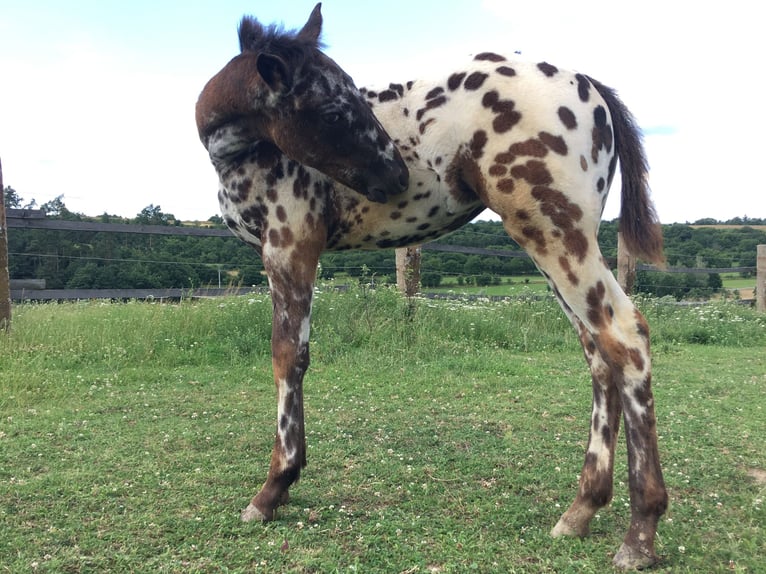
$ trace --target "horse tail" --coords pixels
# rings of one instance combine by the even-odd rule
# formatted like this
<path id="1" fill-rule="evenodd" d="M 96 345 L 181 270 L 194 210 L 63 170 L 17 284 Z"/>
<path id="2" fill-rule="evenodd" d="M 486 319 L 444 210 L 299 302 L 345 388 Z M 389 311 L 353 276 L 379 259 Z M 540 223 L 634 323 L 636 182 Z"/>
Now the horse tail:
<path id="1" fill-rule="evenodd" d="M 663 251 L 662 229 L 650 195 L 648 183 L 648 164 L 643 146 L 641 133 L 632 114 L 614 91 L 589 77 L 590 81 L 605 101 L 609 109 L 613 125 L 615 151 L 620 163 L 622 184 L 621 207 L 619 222 L 619 230 L 629 252 L 645 261 L 663 267 L 666 263 Z"/>

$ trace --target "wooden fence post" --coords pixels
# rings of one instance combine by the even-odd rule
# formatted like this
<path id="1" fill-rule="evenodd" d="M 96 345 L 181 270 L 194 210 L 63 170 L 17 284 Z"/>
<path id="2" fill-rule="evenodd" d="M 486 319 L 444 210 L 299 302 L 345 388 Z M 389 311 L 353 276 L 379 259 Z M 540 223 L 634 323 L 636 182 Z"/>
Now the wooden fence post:
<path id="1" fill-rule="evenodd" d="M 408 297 L 416 295 L 419 290 L 420 280 L 421 245 L 402 248 L 395 249 L 396 261 L 397 288 Z"/>
<path id="2" fill-rule="evenodd" d="M 11 319 L 11 301 L 7 243 L 7 231 L 3 181 L 2 174 L 2 165 L 0 161 L 0 331 L 9 331 Z"/>
<path id="3" fill-rule="evenodd" d="M 627 249 L 624 243 L 622 233 L 618 231 L 617 238 L 617 268 L 618 272 L 617 279 L 624 292 L 629 295 L 633 292 L 636 276 L 636 259 Z"/>
<path id="4" fill-rule="evenodd" d="M 757 264 L 755 298 L 756 296 L 756 309 L 761 312 L 766 312 L 766 244 L 757 245 Z"/>

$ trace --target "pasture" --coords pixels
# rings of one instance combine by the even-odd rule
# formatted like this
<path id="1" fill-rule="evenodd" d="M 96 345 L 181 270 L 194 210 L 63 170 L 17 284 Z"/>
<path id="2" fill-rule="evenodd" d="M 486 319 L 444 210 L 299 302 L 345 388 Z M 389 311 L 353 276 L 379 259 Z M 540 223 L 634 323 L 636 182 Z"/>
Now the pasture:
<path id="1" fill-rule="evenodd" d="M 266 295 L 179 303 L 116 303 L 26 304 L 15 307 L 12 332 L 0 337 L 0 572 L 542 572 L 607 572 L 629 522 L 626 456 L 623 440 L 618 447 L 614 501 L 597 515 L 588 539 L 552 539 L 548 533 L 575 495 L 590 418 L 591 380 L 575 334 L 553 299 L 518 299 L 505 302 L 404 300 L 392 290 L 358 287 L 341 294 L 325 286 L 317 292 L 311 341 L 312 365 L 305 379 L 308 465 L 274 523 L 240 523 L 239 512 L 265 477 L 274 436 L 275 413 L 270 351 L 271 302 Z M 636 300 L 651 325 L 660 452 L 671 503 L 657 530 L 658 572 L 758 572 L 764 567 L 766 472 L 766 317 L 732 301 L 683 308 L 655 298 Z"/>

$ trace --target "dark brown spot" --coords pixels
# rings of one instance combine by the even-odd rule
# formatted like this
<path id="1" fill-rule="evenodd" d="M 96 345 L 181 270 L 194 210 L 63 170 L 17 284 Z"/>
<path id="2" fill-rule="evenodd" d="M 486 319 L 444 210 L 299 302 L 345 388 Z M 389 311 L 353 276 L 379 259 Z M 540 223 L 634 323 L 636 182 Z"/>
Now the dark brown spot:
<path id="1" fill-rule="evenodd" d="M 523 179 L 533 186 L 539 186 L 548 185 L 554 181 L 544 162 L 533 160 L 528 160 L 526 164 L 514 166 L 511 170 L 511 174 L 518 179 Z"/>
<path id="2" fill-rule="evenodd" d="M 565 106 L 561 106 L 558 110 L 558 115 L 560 120 L 568 130 L 573 130 L 577 128 L 577 122 L 576 117 L 572 110 Z"/>
<path id="3" fill-rule="evenodd" d="M 515 183 L 513 179 L 507 178 L 506 179 L 502 179 L 497 182 L 497 190 L 503 193 L 509 194 L 513 192 L 515 187 Z"/>
<path id="4" fill-rule="evenodd" d="M 512 77 L 516 75 L 516 73 L 514 69 L 508 66 L 501 66 L 497 68 L 496 67 L 496 72 L 503 76 Z"/>
<path id="5" fill-rule="evenodd" d="M 465 71 L 460 73 L 455 73 L 451 75 L 448 79 L 447 86 L 450 91 L 454 91 L 458 89 L 462 83 L 463 79 L 464 79 L 466 75 Z"/>
<path id="6" fill-rule="evenodd" d="M 505 165 L 499 164 L 493 164 L 489 169 L 489 173 L 491 176 L 498 177 L 505 175 L 509 169 Z"/>
<path id="7" fill-rule="evenodd" d="M 521 114 L 515 110 L 515 103 L 511 100 L 500 100 L 498 92 L 494 90 L 488 92 L 483 96 L 482 101 L 483 106 L 492 109 L 493 113 L 497 114 L 493 121 L 493 128 L 498 133 L 504 133 L 512 128 L 521 118 Z"/>
<path id="8" fill-rule="evenodd" d="M 588 240 L 580 229 L 572 229 L 570 230 L 566 230 L 564 236 L 564 243 L 570 253 L 572 253 L 578 257 L 579 261 L 583 261 L 587 253 L 588 247 Z"/>
<path id="9" fill-rule="evenodd" d="M 280 222 L 284 223 L 286 221 L 287 217 L 286 211 L 282 205 L 278 205 L 276 211 L 277 218 L 278 218 Z"/>
<path id="10" fill-rule="evenodd" d="M 397 100 L 399 96 L 395 91 L 391 90 L 383 90 L 378 96 L 378 100 L 382 103 L 384 102 Z"/>
<path id="11" fill-rule="evenodd" d="M 311 177 L 308 171 L 301 165 L 299 168 L 293 184 L 293 193 L 296 198 L 308 198 L 308 193 L 311 181 Z"/>
<path id="12" fill-rule="evenodd" d="M 241 180 L 237 186 L 237 199 L 240 201 L 244 201 L 249 196 L 250 190 L 252 186 L 252 180 L 249 178 L 245 178 Z"/>
<path id="13" fill-rule="evenodd" d="M 535 139 L 529 139 L 525 141 L 512 144 L 510 148 L 510 152 L 516 155 L 521 156 L 544 157 L 548 152 L 546 145 L 541 140 Z"/>
<path id="14" fill-rule="evenodd" d="M 509 152 L 501 152 L 495 156 L 495 162 L 502 164 L 510 164 L 514 162 L 517 156 Z"/>
<path id="15" fill-rule="evenodd" d="M 521 120 L 521 113 L 515 112 L 504 113 L 497 116 L 493 121 L 493 128 L 496 133 L 504 133 L 508 131 Z"/>
<path id="16" fill-rule="evenodd" d="M 499 100 L 499 94 L 496 90 L 492 90 L 486 93 L 485 93 L 482 99 L 482 105 L 489 108 L 493 107 Z"/>
<path id="17" fill-rule="evenodd" d="M 426 100 L 430 100 L 440 95 L 444 92 L 444 88 L 440 87 L 435 87 L 437 88 L 434 88 L 426 94 L 425 98 Z"/>
<path id="18" fill-rule="evenodd" d="M 643 353 L 638 349 L 634 348 L 629 350 L 630 358 L 637 370 L 643 371 L 645 366 L 644 358 Z"/>
<path id="19" fill-rule="evenodd" d="M 559 264 L 566 274 L 568 279 L 573 286 L 577 286 L 579 283 L 579 278 L 574 273 L 571 268 L 568 258 L 561 256 L 559 259 Z"/>
<path id="20" fill-rule="evenodd" d="M 649 337 L 649 327 L 648 323 L 643 315 L 636 309 L 634 312 L 635 317 L 637 322 L 636 327 L 638 334 L 648 341 Z"/>
<path id="21" fill-rule="evenodd" d="M 285 226 L 281 228 L 281 237 L 280 241 L 282 246 L 288 246 L 293 243 L 294 237 L 292 230 L 289 227 Z"/>
<path id="22" fill-rule="evenodd" d="M 504 61 L 507 59 L 503 56 L 495 53 L 489 52 L 482 52 L 484 53 L 477 54 L 474 58 L 475 61 L 486 61 L 497 62 Z"/>
<path id="23" fill-rule="evenodd" d="M 418 110 L 416 114 L 416 119 L 421 120 L 424 114 L 428 111 L 439 107 L 443 105 L 447 102 L 447 98 L 443 95 L 429 100 L 428 101 L 425 107 Z"/>
<path id="24" fill-rule="evenodd" d="M 594 110 L 593 114 L 594 118 L 594 125 L 592 135 L 593 144 L 592 149 L 592 159 L 594 163 L 597 163 L 599 153 L 602 148 L 608 153 L 612 150 L 613 136 L 612 131 L 607 119 L 607 114 L 604 106 L 598 105 Z"/>
<path id="25" fill-rule="evenodd" d="M 576 74 L 575 77 L 578 83 L 578 96 L 582 102 L 586 102 L 589 100 L 590 94 L 591 85 L 587 77 L 581 74 Z"/>
<path id="26" fill-rule="evenodd" d="M 605 296 L 605 287 L 602 281 L 598 281 L 596 285 L 588 290 L 586 297 L 586 302 L 588 306 L 588 319 L 595 328 L 599 329 L 605 326 L 605 322 L 602 312 L 602 302 Z"/>
<path id="27" fill-rule="evenodd" d="M 522 234 L 527 238 L 533 241 L 536 245 L 537 251 L 541 254 L 546 253 L 546 242 L 543 231 L 536 227 L 530 226 L 525 226 L 522 230 Z"/>
<path id="28" fill-rule="evenodd" d="M 269 242 L 273 247 L 279 247 L 280 241 L 280 235 L 277 230 L 273 228 L 269 230 L 268 236 Z"/>
<path id="29" fill-rule="evenodd" d="M 588 240 L 580 229 L 575 227 L 575 223 L 581 219 L 583 215 L 581 208 L 572 202 L 560 191 L 539 185 L 532 190 L 532 196 L 539 201 L 541 213 L 550 218 L 552 223 L 563 233 L 563 242 L 569 253 L 574 254 L 580 262 L 585 258 L 588 248 Z"/>
<path id="30" fill-rule="evenodd" d="M 395 211 L 390 214 L 390 218 L 393 220 L 397 220 L 397 219 L 401 218 L 402 214 L 398 211 Z"/>
<path id="31" fill-rule="evenodd" d="M 478 159 L 482 157 L 484 148 L 487 143 L 488 139 L 486 132 L 483 130 L 477 130 L 473 135 L 472 139 L 469 145 L 471 152 L 471 154 L 474 159 Z"/>
<path id="32" fill-rule="evenodd" d="M 568 154 L 568 148 L 566 143 L 562 136 L 555 136 L 546 132 L 541 132 L 538 134 L 541 141 L 554 152 L 563 156 Z"/>
<path id="33" fill-rule="evenodd" d="M 551 77 L 558 73 L 558 68 L 546 62 L 540 62 L 537 66 L 540 71 L 548 77 Z"/>
<path id="34" fill-rule="evenodd" d="M 588 168 L 588 163 L 586 158 L 582 155 L 580 157 L 580 165 L 582 170 L 586 172 L 587 172 Z"/>
<path id="35" fill-rule="evenodd" d="M 265 216 L 264 212 L 265 210 L 265 206 L 257 204 L 251 206 L 240 212 L 243 220 L 248 223 L 258 223 L 262 222 Z"/>
<path id="36" fill-rule="evenodd" d="M 467 77 L 464 84 L 464 88 L 467 90 L 476 90 L 481 87 L 488 76 L 488 74 L 481 72 L 474 72 Z"/>

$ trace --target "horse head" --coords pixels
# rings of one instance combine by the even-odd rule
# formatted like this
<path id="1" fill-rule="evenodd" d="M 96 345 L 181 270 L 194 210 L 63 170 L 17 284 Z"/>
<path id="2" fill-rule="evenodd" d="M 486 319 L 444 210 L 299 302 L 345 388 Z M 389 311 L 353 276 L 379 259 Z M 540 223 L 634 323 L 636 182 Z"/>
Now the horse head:
<path id="1" fill-rule="evenodd" d="M 274 25 L 265 27 L 252 17 L 244 17 L 239 27 L 240 53 L 206 84 L 197 102 L 196 117 L 199 135 L 218 171 L 233 168 L 257 142 L 270 141 L 289 158 L 316 169 L 374 201 L 385 202 L 388 195 L 402 192 L 407 188 L 409 175 L 405 164 L 391 139 L 375 117 L 349 75 L 321 51 L 320 35 L 322 23 L 321 4 L 317 4 L 303 28 L 297 32 L 285 32 Z"/>

